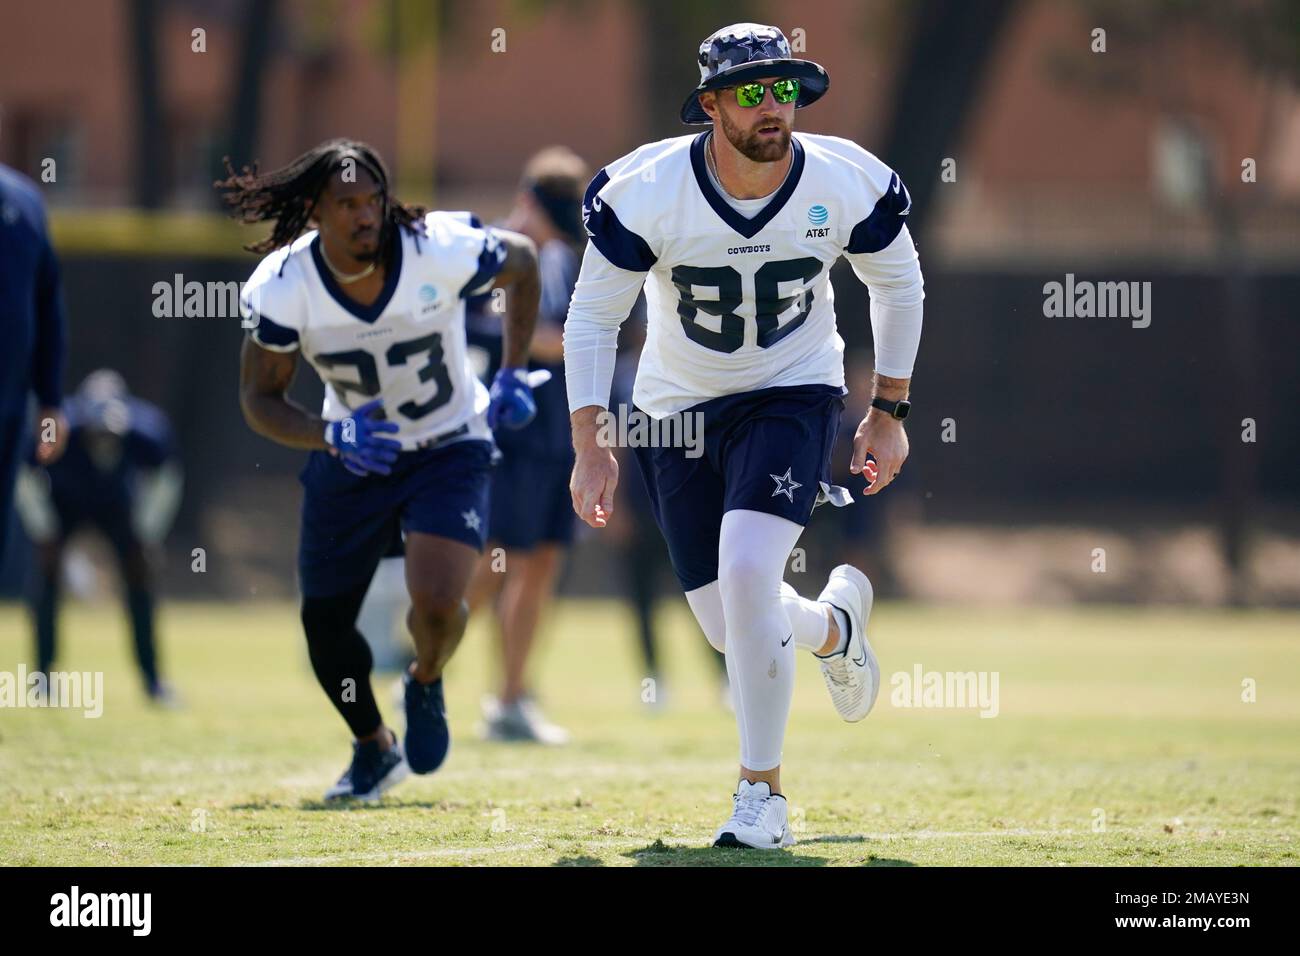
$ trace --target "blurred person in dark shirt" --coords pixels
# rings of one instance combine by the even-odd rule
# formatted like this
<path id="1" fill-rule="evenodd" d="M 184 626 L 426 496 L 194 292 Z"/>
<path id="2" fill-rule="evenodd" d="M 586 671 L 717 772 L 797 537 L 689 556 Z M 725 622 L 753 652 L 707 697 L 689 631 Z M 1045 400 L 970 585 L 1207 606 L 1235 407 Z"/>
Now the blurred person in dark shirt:
<path id="1" fill-rule="evenodd" d="M 41 464 L 52 463 L 61 455 L 67 432 L 61 406 L 65 337 L 65 327 L 58 261 L 48 237 L 43 199 L 35 183 L 16 171 L 0 163 L 0 341 L 4 342 L 0 350 L 0 564 L 4 557 L 14 483 L 32 416 L 31 405 L 33 394 L 36 401 L 36 457 Z"/>
<path id="2" fill-rule="evenodd" d="M 147 695 L 158 703 L 174 703 L 174 695 L 160 677 L 154 630 L 155 597 L 148 549 L 162 542 L 173 521 L 181 497 L 181 469 L 174 456 L 170 424 L 161 409 L 130 394 L 120 374 L 106 369 L 90 373 L 66 405 L 68 434 L 66 452 L 57 462 L 42 466 L 34 456 L 19 478 L 17 497 L 19 516 L 37 551 L 31 599 L 38 671 L 48 674 L 56 658 L 58 612 L 63 555 L 70 536 L 86 526 L 101 531 L 113 549 L 122 580 L 136 658 Z"/>
<path id="3" fill-rule="evenodd" d="M 563 363 L 562 332 L 585 241 L 581 217 L 581 199 L 590 174 L 586 163 L 568 148 L 557 146 L 542 150 L 527 162 L 513 208 L 502 225 L 530 237 L 538 247 L 541 298 L 531 351 L 530 371 L 550 373 L 550 380 L 533 388 L 538 414 L 529 426 L 514 432 L 497 431 L 495 438 L 502 455 L 492 481 L 488 546 L 471 591 L 472 609 L 492 601 L 500 629 L 502 656 L 502 683 L 498 694 L 485 697 L 483 734 L 489 739 L 530 741 L 552 744 L 566 743 L 570 734 L 545 718 L 527 683 L 527 668 L 539 621 L 552 598 L 567 548 L 572 544 L 575 522 L 568 485 L 573 458 Z M 469 343 L 483 350 L 486 378 L 493 376 L 500 357 L 500 311 L 490 295 L 470 303 Z"/>

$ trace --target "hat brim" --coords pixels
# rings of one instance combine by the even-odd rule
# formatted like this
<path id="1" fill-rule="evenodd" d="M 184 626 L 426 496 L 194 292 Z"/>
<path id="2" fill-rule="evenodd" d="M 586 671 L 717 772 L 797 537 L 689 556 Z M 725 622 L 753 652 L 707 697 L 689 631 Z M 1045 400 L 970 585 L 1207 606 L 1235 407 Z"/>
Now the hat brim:
<path id="1" fill-rule="evenodd" d="M 784 78 L 797 78 L 800 82 L 800 93 L 795 105 L 797 109 L 808 106 L 823 96 L 829 87 L 829 77 L 825 69 L 813 61 L 797 59 L 770 59 L 744 63 L 721 72 L 701 83 L 688 97 L 681 108 L 680 117 L 683 123 L 689 125 L 711 124 L 712 120 L 698 103 L 698 94 L 707 90 L 736 85 L 750 80 L 768 76 Z"/>

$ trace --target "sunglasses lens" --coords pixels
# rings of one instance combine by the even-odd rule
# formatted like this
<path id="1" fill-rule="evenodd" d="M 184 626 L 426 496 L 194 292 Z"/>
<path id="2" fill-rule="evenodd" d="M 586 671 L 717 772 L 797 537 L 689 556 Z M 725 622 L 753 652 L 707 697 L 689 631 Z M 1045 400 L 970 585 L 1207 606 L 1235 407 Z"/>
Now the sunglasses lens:
<path id="1" fill-rule="evenodd" d="M 783 79 L 775 82 L 772 87 L 774 99 L 779 103 L 786 104 L 796 100 L 799 94 L 799 81 L 796 79 Z"/>
<path id="2" fill-rule="evenodd" d="M 736 91 L 737 101 L 740 106 L 748 108 L 756 106 L 761 103 L 764 96 L 765 90 L 762 84 L 753 83 L 737 86 Z"/>

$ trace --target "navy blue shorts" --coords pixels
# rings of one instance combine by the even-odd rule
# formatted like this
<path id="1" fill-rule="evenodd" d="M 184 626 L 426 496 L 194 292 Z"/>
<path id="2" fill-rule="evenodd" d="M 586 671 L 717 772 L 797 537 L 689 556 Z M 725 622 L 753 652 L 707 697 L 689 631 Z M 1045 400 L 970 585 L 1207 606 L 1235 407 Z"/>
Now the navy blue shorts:
<path id="1" fill-rule="evenodd" d="M 750 510 L 776 515 L 806 526 L 824 483 L 831 488 L 831 458 L 844 404 L 841 387 L 811 385 L 772 388 L 711 399 L 681 413 L 703 415 L 703 455 L 691 459 L 683 447 L 635 447 L 635 453 L 643 474 L 655 518 L 666 540 L 672 564 L 684 591 L 692 591 L 717 579 L 721 521 L 725 511 Z"/>
<path id="2" fill-rule="evenodd" d="M 492 476 L 490 530 L 489 539 L 509 549 L 529 550 L 540 544 L 568 545 L 573 541 L 575 517 L 569 486 L 573 466 L 571 459 L 542 459 L 506 450 Z"/>
<path id="3" fill-rule="evenodd" d="M 450 538 L 482 551 L 486 537 L 493 445 L 484 440 L 466 440 L 435 448 L 400 453 L 391 475 L 355 476 L 337 459 L 324 451 L 313 451 L 300 477 L 304 490 L 299 558 L 300 587 L 305 597 L 327 597 L 347 593 L 368 584 L 380 559 L 390 552 L 400 532 L 420 532 Z"/>
<path id="4" fill-rule="evenodd" d="M 120 556 L 128 555 L 141 545 L 132 526 L 132 509 L 131 500 L 125 496 L 115 499 L 88 501 L 74 498 L 56 491 L 51 497 L 59 523 L 58 536 L 65 541 L 79 529 L 86 526 L 94 527 L 100 531 Z"/>

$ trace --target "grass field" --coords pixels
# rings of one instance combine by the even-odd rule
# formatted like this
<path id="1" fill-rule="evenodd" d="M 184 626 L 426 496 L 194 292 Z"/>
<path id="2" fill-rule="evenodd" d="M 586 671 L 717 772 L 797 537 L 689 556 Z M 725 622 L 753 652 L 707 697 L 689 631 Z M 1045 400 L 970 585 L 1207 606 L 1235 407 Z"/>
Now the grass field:
<path id="1" fill-rule="evenodd" d="M 477 620 L 447 676 L 454 749 L 438 774 L 405 782 L 378 805 L 327 809 L 317 798 L 347 763 L 349 737 L 311 678 L 294 608 L 283 605 L 173 605 L 163 609 L 160 631 L 170 673 L 188 706 L 181 712 L 154 711 L 142 702 L 117 608 L 73 605 L 65 611 L 62 668 L 105 671 L 105 708 L 99 720 L 69 710 L 0 709 L 0 863 L 72 865 L 162 864 L 641 865 L 1296 864 L 1300 861 L 1300 613 L 1126 609 L 972 610 L 883 603 L 873 617 L 873 639 L 886 683 L 868 720 L 849 726 L 835 717 L 812 659 L 802 658 L 783 770 L 799 843 L 784 854 L 710 850 L 706 842 L 729 811 L 736 750 L 733 717 L 721 708 L 703 642 L 683 607 L 664 607 L 667 706 L 660 712 L 646 706 L 627 613 L 614 603 L 566 602 L 552 616 L 540 663 L 540 688 L 550 715 L 575 733 L 575 743 L 559 750 L 478 742 L 478 697 L 489 685 L 488 631 Z M 999 673 L 999 715 L 985 720 L 975 710 L 905 709 L 891 704 L 889 676 L 919 664 L 927 671 L 986 671 Z M 0 606 L 0 671 L 29 660 L 26 617 L 13 605 Z M 381 706 L 400 728 L 387 675 L 376 679 Z M 1255 680 L 1257 701 L 1242 702 L 1242 681 Z"/>

